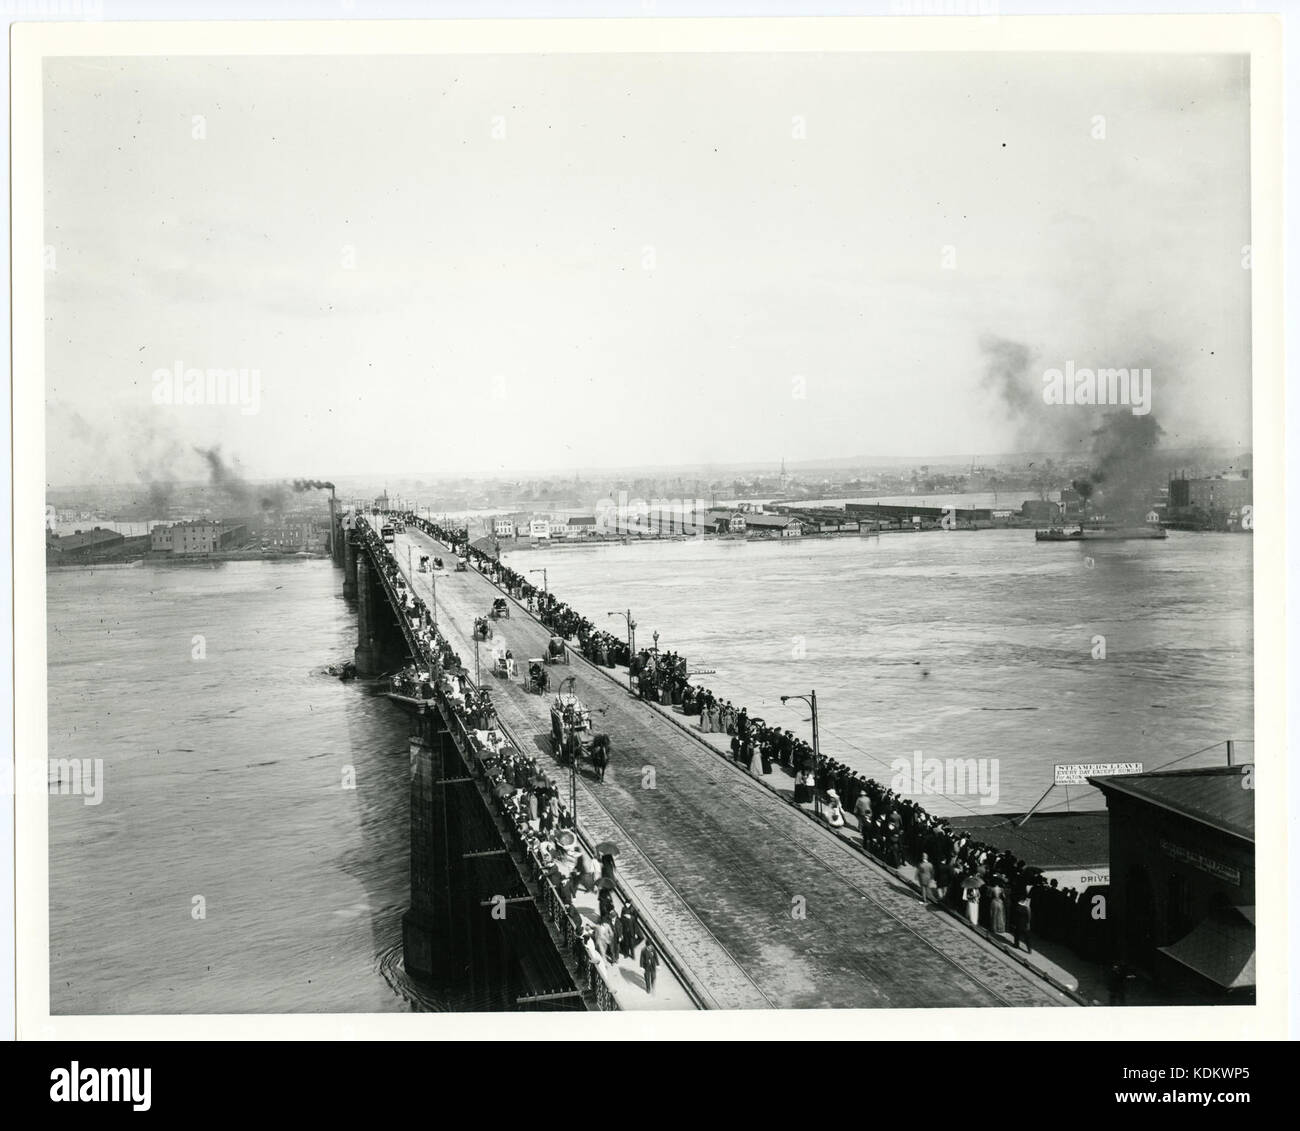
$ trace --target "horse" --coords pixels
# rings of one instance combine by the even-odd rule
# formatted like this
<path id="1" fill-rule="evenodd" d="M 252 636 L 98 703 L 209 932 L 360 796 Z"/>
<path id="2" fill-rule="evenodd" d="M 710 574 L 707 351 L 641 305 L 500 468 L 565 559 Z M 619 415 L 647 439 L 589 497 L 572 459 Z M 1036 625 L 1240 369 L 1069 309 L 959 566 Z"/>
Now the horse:
<path id="1" fill-rule="evenodd" d="M 611 746 L 609 736 L 603 733 L 593 736 L 590 755 L 592 764 L 596 771 L 597 779 L 603 783 L 606 769 L 610 760 Z"/>

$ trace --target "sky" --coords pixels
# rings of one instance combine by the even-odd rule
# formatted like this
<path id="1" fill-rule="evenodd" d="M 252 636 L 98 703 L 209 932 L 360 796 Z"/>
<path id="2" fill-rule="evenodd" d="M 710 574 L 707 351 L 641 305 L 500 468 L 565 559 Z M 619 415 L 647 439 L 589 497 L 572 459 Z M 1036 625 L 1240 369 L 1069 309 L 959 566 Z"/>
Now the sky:
<path id="1" fill-rule="evenodd" d="M 374 471 L 434 476 L 533 469 L 1000 453 L 1038 448 L 1043 413 L 1017 414 L 987 372 L 1013 343 L 1031 393 L 1053 366 L 1150 366 L 1153 408 L 1168 446 L 1250 444 L 1250 407 L 1248 75 L 1241 56 L 839 54 L 756 54 L 52 59 L 45 68 L 47 478 L 52 486 L 147 477 L 204 478 L 199 448 L 217 447 L 250 478 L 355 476 Z M 248 369 L 243 403 L 159 403 L 158 370 Z"/>

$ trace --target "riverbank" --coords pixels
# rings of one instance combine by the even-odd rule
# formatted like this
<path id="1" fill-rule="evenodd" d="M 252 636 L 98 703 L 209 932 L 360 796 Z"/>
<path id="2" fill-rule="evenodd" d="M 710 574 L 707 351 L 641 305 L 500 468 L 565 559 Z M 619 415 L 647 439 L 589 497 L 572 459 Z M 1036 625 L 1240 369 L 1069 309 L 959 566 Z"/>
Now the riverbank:
<path id="1" fill-rule="evenodd" d="M 47 571 L 98 569 L 119 569 L 136 568 L 144 564 L 171 566 L 202 566 L 217 562 L 244 561 L 290 561 L 329 560 L 330 554 L 309 552 L 285 553 L 262 551 L 225 551 L 208 554 L 179 555 L 170 553 L 149 553 L 129 558 L 111 558 L 89 559 L 71 562 L 46 562 Z"/>

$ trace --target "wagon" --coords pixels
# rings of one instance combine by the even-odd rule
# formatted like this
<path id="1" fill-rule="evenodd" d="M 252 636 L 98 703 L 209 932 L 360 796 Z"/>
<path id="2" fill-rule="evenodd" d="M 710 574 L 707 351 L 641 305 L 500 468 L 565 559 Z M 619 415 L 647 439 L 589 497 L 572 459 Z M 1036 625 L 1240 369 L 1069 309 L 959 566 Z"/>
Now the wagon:
<path id="1" fill-rule="evenodd" d="M 544 657 L 536 657 L 528 660 L 525 681 L 525 686 L 530 693 L 543 694 L 549 686 L 549 677 L 546 671 Z"/>
<path id="2" fill-rule="evenodd" d="M 545 660 L 547 664 L 569 663 L 568 651 L 565 640 L 557 635 L 553 635 L 548 644 Z"/>

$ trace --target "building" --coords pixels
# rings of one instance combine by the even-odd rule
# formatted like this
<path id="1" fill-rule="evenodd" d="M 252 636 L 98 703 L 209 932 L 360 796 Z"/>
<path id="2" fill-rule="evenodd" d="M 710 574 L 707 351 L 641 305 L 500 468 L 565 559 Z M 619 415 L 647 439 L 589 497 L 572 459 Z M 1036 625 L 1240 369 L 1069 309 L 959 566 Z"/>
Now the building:
<path id="1" fill-rule="evenodd" d="M 567 535 L 571 538 L 586 538 L 595 534 L 597 530 L 597 522 L 595 516 L 578 516 L 567 519 Z"/>
<path id="2" fill-rule="evenodd" d="M 492 531 L 495 537 L 500 538 L 513 538 L 515 535 L 515 524 L 513 519 L 509 517 L 497 517 L 492 520 Z"/>
<path id="3" fill-rule="evenodd" d="M 746 516 L 738 511 L 711 509 L 706 514 L 706 526 L 719 534 L 745 534 L 747 527 Z"/>
<path id="4" fill-rule="evenodd" d="M 1253 505 L 1253 483 L 1247 471 L 1238 476 L 1221 476 L 1193 479 L 1186 478 L 1172 479 L 1169 483 L 1166 519 L 1170 525 L 1187 528 L 1231 530 L 1236 531 L 1251 529 L 1250 509 Z"/>
<path id="5" fill-rule="evenodd" d="M 870 504 L 849 502 L 845 504 L 846 515 L 852 519 L 901 528 L 912 527 L 938 526 L 946 522 L 960 526 L 992 521 L 992 508 L 981 508 L 949 506 L 928 506 L 874 503 Z"/>
<path id="6" fill-rule="evenodd" d="M 181 554 L 206 554 L 237 547 L 249 538 L 248 527 L 243 524 L 224 523 L 220 520 L 206 520 L 200 520 L 176 523 L 169 526 L 155 526 L 150 533 L 150 546 L 153 551 Z"/>
<path id="7" fill-rule="evenodd" d="M 83 560 L 114 551 L 122 547 L 126 540 L 124 535 L 116 531 L 96 527 L 87 531 L 76 530 L 72 535 L 59 536 L 49 535 L 46 540 L 46 550 L 47 562 Z"/>
<path id="8" fill-rule="evenodd" d="M 1240 477 L 1230 477 L 1218 476 L 1209 478 L 1191 479 L 1184 478 L 1171 480 L 1169 486 L 1169 505 L 1175 508 L 1195 507 L 1207 511 L 1227 511 L 1251 504 L 1253 500 L 1253 483 L 1248 474 L 1244 474 Z"/>
<path id="9" fill-rule="evenodd" d="M 757 513 L 752 512 L 744 515 L 744 524 L 747 535 L 762 537 L 783 538 L 798 537 L 802 535 L 803 525 L 800 519 L 792 515 Z"/>
<path id="10" fill-rule="evenodd" d="M 1022 518 L 1028 521 L 1039 523 L 1052 524 L 1058 523 L 1062 517 L 1062 507 L 1053 501 L 1032 499 L 1023 501 L 1020 513 Z"/>
<path id="11" fill-rule="evenodd" d="M 1156 977 L 1211 1001 L 1254 999 L 1255 914 L 1254 765 L 1227 766 L 1087 779 L 1105 795 L 1109 814 L 1110 896 L 1106 914 L 1112 929 L 1111 941 L 1117 960 L 1148 969 Z"/>
<path id="12" fill-rule="evenodd" d="M 270 524 L 263 528 L 261 535 L 263 543 L 277 549 L 288 551 L 316 551 L 324 548 L 327 531 L 313 517 L 299 516 L 286 516 L 280 522 Z"/>
<path id="13" fill-rule="evenodd" d="M 538 540 L 549 540 L 551 536 L 551 523 L 549 519 L 543 518 L 532 518 L 528 524 L 528 535 L 531 539 Z"/>

